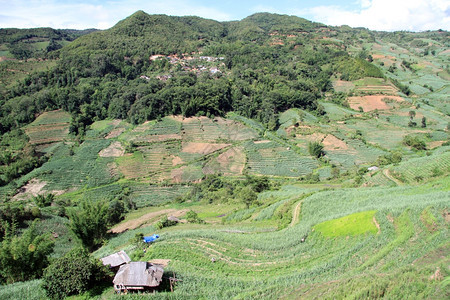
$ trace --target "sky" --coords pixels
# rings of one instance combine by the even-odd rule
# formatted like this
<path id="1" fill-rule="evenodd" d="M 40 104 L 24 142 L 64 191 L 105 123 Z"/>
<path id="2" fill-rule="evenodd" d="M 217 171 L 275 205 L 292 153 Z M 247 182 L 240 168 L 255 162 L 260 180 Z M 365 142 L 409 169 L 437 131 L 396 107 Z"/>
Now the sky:
<path id="1" fill-rule="evenodd" d="M 164 14 L 178 16 L 193 15 L 220 21 L 240 20 L 256 12 L 267 12 L 299 16 L 309 20 L 335 26 L 346 25 L 353 27 L 363 27 L 373 30 L 394 31 L 398 30 L 415 31 L 435 30 L 439 29 L 450 30 L 450 0 L 269 0 L 221 0 L 217 1 L 195 0 L 147 0 L 143 1 L 133 0 L 126 1 L 120 0 L 22 0 L 0 0 L 0 28 L 22 28 L 51 27 L 57 29 L 85 29 L 89 28 L 106 29 L 112 27 L 119 21 L 141 9 L 149 14 Z"/>

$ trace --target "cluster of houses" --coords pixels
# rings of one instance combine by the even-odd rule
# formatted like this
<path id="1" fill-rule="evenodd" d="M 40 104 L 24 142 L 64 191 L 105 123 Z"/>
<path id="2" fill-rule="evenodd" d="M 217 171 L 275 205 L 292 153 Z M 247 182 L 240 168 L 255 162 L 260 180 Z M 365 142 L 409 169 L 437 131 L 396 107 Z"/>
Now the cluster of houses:
<path id="1" fill-rule="evenodd" d="M 200 61 L 211 62 L 215 62 L 220 61 L 226 59 L 223 57 L 199 56 L 197 57 L 185 55 L 179 57 L 176 55 L 171 55 L 167 56 L 163 55 L 153 55 L 149 57 L 149 61 L 155 61 L 161 59 L 167 59 L 170 64 L 179 64 L 184 71 L 194 72 L 198 75 L 203 72 L 208 72 L 214 74 L 221 73 L 220 69 L 216 66 L 207 66 L 196 63 Z M 164 75 L 156 77 L 164 81 L 168 79 L 170 75 Z"/>
<path id="2" fill-rule="evenodd" d="M 131 260 L 124 250 L 101 259 L 103 264 L 110 267 L 116 274 L 113 280 L 114 288 L 118 293 L 133 291 L 154 291 L 159 286 L 162 281 L 164 270 L 162 265 L 154 264 L 142 261 L 135 262 L 131 262 Z"/>

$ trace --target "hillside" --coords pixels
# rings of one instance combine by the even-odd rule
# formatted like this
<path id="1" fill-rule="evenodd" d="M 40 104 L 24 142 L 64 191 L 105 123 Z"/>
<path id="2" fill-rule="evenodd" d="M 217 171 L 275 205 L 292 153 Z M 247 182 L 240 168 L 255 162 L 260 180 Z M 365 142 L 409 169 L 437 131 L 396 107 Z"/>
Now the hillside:
<path id="1" fill-rule="evenodd" d="M 47 299 L 50 271 L 42 272 L 47 265 L 55 266 L 83 246 L 95 260 L 124 249 L 134 261 L 165 262 L 165 277 L 179 278 L 172 293 L 166 278 L 156 294 L 145 297 L 172 298 L 351 299 L 386 298 L 443 299 L 449 297 L 450 148 L 449 143 L 449 33 L 445 31 L 425 32 L 376 32 L 358 28 L 328 26 L 292 16 L 259 13 L 235 22 L 218 22 L 195 17 L 172 17 L 139 11 L 107 30 L 85 34 L 59 49 L 50 50 L 46 61 L 0 61 L 2 89 L 0 100 L 0 283 L 0 299 Z M 70 293 L 93 299 L 142 298 L 139 294 L 116 295 L 109 279 L 97 283 L 94 278 L 106 276 L 93 266 L 97 273 Z M 41 29 L 38 38 L 68 38 L 71 32 Z M 29 33 L 9 29 L 2 32 L 4 42 Z M 159 235 L 158 241 L 146 246 L 140 236 Z M 179 218 L 180 222 L 170 223 L 168 216 Z M 11 77 L 11 65 L 18 74 Z"/>

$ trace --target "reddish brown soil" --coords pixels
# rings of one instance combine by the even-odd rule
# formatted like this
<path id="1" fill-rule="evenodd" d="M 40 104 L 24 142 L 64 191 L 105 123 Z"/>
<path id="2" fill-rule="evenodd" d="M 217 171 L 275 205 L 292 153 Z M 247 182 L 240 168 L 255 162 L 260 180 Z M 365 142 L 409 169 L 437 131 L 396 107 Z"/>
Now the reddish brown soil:
<path id="1" fill-rule="evenodd" d="M 391 108 L 387 103 L 382 100 L 386 98 L 401 102 L 405 100 L 401 97 L 397 96 L 375 95 L 370 96 L 365 96 L 349 97 L 349 104 L 352 109 L 359 110 L 359 106 L 363 108 L 364 112 L 372 111 L 376 109 L 381 110 L 387 110 Z"/>
<path id="2" fill-rule="evenodd" d="M 182 150 L 182 152 L 195 154 L 194 153 L 206 155 L 229 146 L 231 144 L 219 144 L 205 143 L 189 142 L 187 143 L 183 143 Z"/>
<path id="3" fill-rule="evenodd" d="M 327 135 L 323 140 L 322 142 L 324 146 L 324 150 L 326 151 L 337 150 L 348 150 L 349 148 L 347 144 L 343 141 L 337 138 L 333 135 Z"/>

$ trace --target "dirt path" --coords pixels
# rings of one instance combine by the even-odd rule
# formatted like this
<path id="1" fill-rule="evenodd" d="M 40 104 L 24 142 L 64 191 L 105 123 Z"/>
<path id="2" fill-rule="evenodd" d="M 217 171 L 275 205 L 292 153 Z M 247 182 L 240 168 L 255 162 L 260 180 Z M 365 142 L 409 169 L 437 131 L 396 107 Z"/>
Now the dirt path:
<path id="1" fill-rule="evenodd" d="M 373 221 L 378 230 L 377 234 L 380 234 L 381 232 L 380 226 L 375 217 L 374 215 L 373 217 Z"/>
<path id="2" fill-rule="evenodd" d="M 383 172 L 384 175 L 389 179 L 394 182 L 398 185 L 403 185 L 403 183 L 397 179 L 393 177 L 390 173 L 390 170 L 388 169 L 384 169 Z"/>
<path id="3" fill-rule="evenodd" d="M 301 200 L 296 206 L 293 212 L 293 215 L 292 220 L 290 226 L 291 227 L 295 225 L 299 220 L 299 215 L 301 210 L 301 206 L 303 202 L 303 200 Z"/>
<path id="4" fill-rule="evenodd" d="M 130 220 L 119 224 L 111 229 L 110 232 L 115 233 L 121 233 L 127 230 L 130 230 L 135 229 L 141 226 L 149 221 L 165 214 L 176 217 L 179 217 L 186 213 L 189 210 L 164 209 L 166 210 L 162 210 L 148 213 L 136 219 Z"/>

